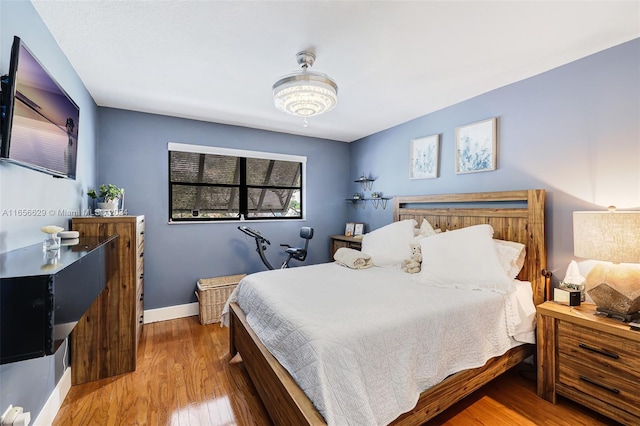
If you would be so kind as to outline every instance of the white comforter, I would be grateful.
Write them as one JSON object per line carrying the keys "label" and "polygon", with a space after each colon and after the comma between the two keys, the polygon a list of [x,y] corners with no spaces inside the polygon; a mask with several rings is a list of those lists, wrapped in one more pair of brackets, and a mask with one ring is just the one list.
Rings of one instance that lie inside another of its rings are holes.
{"label": "white comforter", "polygon": [[518,344],[513,336],[524,342],[533,343],[533,322],[535,315],[530,284],[518,282],[516,292],[505,296],[493,292],[427,287],[416,282],[414,276],[400,271],[375,267],[362,270],[353,270],[331,263],[251,274],[244,278],[229,299],[222,318],[225,323],[229,303],[236,302],[246,314],[248,323],[267,348],[289,372],[330,425],[383,425],[414,407],[421,392],[460,370],[482,366],[489,358],[500,355]]}

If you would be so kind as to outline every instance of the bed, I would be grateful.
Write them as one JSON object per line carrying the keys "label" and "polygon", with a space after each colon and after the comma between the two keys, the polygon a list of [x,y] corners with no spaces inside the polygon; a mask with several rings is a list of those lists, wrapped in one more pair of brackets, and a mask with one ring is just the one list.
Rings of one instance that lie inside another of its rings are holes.
{"label": "bed", "polygon": [[[526,258],[518,279],[531,283],[531,294],[535,305],[544,302],[545,281],[540,271],[546,267],[546,253],[544,235],[544,212],[545,190],[524,190],[500,192],[394,197],[394,222],[413,219],[420,224],[424,218],[435,227],[445,231],[483,224],[492,225],[494,238],[519,242],[526,245]],[[326,425],[325,419],[289,373],[266,347],[249,324],[246,315],[236,302],[229,305],[230,351],[232,355],[240,353],[243,362],[273,422],[278,425]],[[390,424],[399,425],[419,425],[432,418],[453,404],[534,353],[532,344],[523,344],[506,350],[500,349],[501,354],[491,358],[483,365],[449,374],[440,381],[420,394],[417,402],[413,408],[393,420]],[[322,275],[327,271],[318,269],[332,266],[315,266],[315,275]],[[302,272],[291,270],[290,274],[298,274]],[[384,328],[384,323],[378,323],[377,327]],[[324,325],[319,324],[317,328],[321,329]]]}

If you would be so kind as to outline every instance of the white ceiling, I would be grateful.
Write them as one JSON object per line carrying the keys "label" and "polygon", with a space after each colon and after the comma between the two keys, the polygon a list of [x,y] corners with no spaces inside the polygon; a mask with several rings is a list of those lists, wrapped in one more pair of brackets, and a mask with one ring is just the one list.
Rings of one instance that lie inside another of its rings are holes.
{"label": "white ceiling", "polygon": [[[98,105],[264,129],[350,142],[502,86],[510,84],[640,36],[640,1],[331,1],[50,1],[34,0],[35,7]],[[318,55],[313,70],[329,74],[339,85],[339,105],[331,112],[311,119],[308,128],[302,128],[302,119],[274,110],[270,87],[280,77],[297,69],[295,53],[310,49]]]}

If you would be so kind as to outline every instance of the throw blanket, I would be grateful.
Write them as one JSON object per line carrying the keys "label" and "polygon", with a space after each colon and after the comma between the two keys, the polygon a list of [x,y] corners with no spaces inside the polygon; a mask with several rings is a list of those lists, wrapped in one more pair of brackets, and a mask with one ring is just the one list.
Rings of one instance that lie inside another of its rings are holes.
{"label": "throw blanket", "polygon": [[340,247],[334,255],[334,259],[339,265],[347,267],[353,269],[362,269],[369,268],[373,265],[370,256],[360,251],[344,247]]}
{"label": "throw blanket", "polygon": [[[248,323],[266,347],[291,375],[324,417],[329,426],[358,425],[367,426],[384,425],[415,406],[421,391],[438,383],[451,374],[464,369],[482,366],[490,358],[501,354],[519,344],[510,336],[527,330],[533,338],[533,320],[535,316],[530,284],[514,281],[517,289],[513,297],[492,292],[430,287],[413,282],[410,275],[401,271],[376,267],[360,270],[355,270],[329,263],[252,274],[245,277],[231,295],[223,313],[223,322],[228,324],[228,302],[237,302],[247,317]],[[518,316],[524,312],[534,313],[529,316]]]}

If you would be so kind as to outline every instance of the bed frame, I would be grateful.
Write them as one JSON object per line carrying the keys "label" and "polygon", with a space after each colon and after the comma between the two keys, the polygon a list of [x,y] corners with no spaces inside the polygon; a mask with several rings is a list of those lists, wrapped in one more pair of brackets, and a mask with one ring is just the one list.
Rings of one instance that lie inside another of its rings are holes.
{"label": "bed frame", "polygon": [[[394,220],[415,219],[419,225],[424,217],[436,228],[450,230],[480,224],[490,224],[494,229],[494,238],[520,242],[526,245],[526,261],[518,279],[532,283],[534,304],[543,303],[545,296],[545,279],[541,272],[546,267],[545,224],[545,190],[514,191],[394,197]],[[234,302],[230,310],[230,352],[232,356],[239,353],[274,425],[326,425],[324,419],[289,374],[269,352],[250,328],[241,309]],[[484,366],[459,372],[448,377],[440,383],[422,393],[415,408],[394,420],[393,425],[419,425],[427,421],[534,353],[534,345],[523,345],[514,348],[501,356],[490,359]]]}

